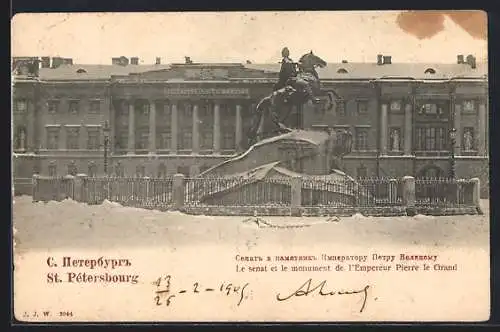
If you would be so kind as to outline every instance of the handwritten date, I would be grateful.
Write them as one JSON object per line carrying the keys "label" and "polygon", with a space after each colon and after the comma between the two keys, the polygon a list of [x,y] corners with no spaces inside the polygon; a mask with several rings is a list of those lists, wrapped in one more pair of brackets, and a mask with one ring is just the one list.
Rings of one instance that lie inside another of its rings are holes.
{"label": "handwritten date", "polygon": [[223,282],[217,285],[217,288],[206,287],[202,286],[200,282],[194,282],[191,287],[182,289],[175,291],[172,290],[172,279],[171,275],[163,275],[153,282],[156,287],[154,300],[156,305],[159,306],[165,305],[170,306],[175,298],[183,294],[195,294],[199,295],[205,293],[217,293],[228,297],[231,296],[235,296],[238,300],[237,305],[240,306],[244,299],[248,299],[249,293],[248,289],[249,283],[243,285],[239,285]]}

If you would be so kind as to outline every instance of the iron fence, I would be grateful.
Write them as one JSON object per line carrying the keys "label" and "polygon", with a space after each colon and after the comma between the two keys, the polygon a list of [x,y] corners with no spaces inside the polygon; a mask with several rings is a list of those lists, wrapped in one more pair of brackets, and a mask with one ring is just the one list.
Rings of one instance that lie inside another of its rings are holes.
{"label": "iron fence", "polygon": [[14,178],[13,181],[13,193],[15,196],[24,195],[32,195],[33,185],[33,179],[31,178]]}
{"label": "iron fence", "polygon": [[36,181],[33,190],[33,201],[61,201],[68,198],[74,199],[75,195],[75,190],[74,181],[73,177],[45,177],[39,176]]}
{"label": "iron fence", "polygon": [[416,206],[425,207],[450,207],[473,206],[473,197],[474,183],[472,180],[464,179],[442,178],[417,178],[415,181],[415,192]]}
{"label": "iron fence", "polygon": [[[333,180],[327,177],[303,177],[298,183],[299,187],[295,186],[291,177],[278,177],[259,179],[250,177],[186,178],[175,189],[173,178],[152,178],[96,177],[82,178],[79,183],[75,177],[37,177],[34,182],[33,197],[35,201],[60,201],[66,198],[70,198],[91,204],[100,204],[105,200],[114,201],[126,206],[167,209],[174,205],[174,191],[181,190],[183,194],[181,200],[183,205],[189,207],[221,207],[225,206],[234,207],[262,206],[267,207],[292,207],[292,195],[300,195],[300,207],[329,207],[333,208],[356,207],[363,208],[392,207],[403,207],[404,184],[402,179],[384,178],[364,178],[356,179],[348,178]],[[415,206],[420,207],[470,207],[475,205],[474,198],[475,182],[469,179],[416,178],[415,183]]]}
{"label": "iron fence", "polygon": [[160,207],[167,208],[172,205],[173,178],[131,178],[108,177],[104,178],[86,178],[82,187],[84,191],[84,200],[90,204],[101,204],[105,199],[116,202],[126,206],[130,206],[152,208],[156,208]]}
{"label": "iron fence", "polygon": [[291,204],[291,187],[289,178],[267,178],[264,180],[253,180],[246,178],[187,178],[185,188],[185,205],[192,206],[287,206]]}
{"label": "iron fence", "polygon": [[403,183],[401,179],[383,178],[361,178],[356,180],[352,179],[327,180],[320,178],[303,179],[302,192],[302,206],[316,206],[341,207],[366,207],[389,206],[402,206],[402,201]]}

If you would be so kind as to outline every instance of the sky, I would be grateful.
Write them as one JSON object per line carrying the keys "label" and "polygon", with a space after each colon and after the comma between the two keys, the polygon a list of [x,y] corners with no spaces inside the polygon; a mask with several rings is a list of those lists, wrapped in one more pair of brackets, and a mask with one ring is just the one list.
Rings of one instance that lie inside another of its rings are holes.
{"label": "sky", "polygon": [[327,62],[339,62],[344,59],[353,62],[375,62],[377,54],[392,55],[392,62],[415,62],[454,63],[458,54],[474,54],[478,61],[487,61],[486,18],[483,12],[412,12],[387,11],[343,12],[316,11],[312,12],[251,12],[131,13],[29,13],[15,15],[11,22],[12,31],[11,46],[12,56],[58,56],[73,58],[74,63],[85,64],[111,64],[111,58],[124,55],[128,57],[137,56],[142,64],[154,64],[156,57],[161,57],[163,63],[175,63],[184,62],[184,56],[189,56],[195,62],[234,62],[275,63],[280,61],[281,49],[285,46],[290,49],[291,57],[295,59],[312,50]]}

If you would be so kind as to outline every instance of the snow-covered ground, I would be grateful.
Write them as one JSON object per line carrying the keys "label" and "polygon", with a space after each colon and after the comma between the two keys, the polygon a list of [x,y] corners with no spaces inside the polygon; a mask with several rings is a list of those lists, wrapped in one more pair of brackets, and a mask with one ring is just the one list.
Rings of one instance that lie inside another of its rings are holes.
{"label": "snow-covered ground", "polygon": [[[254,222],[248,221],[248,217],[227,217],[193,216],[175,212],[164,212],[125,207],[108,201],[101,205],[91,206],[68,200],[62,202],[32,203],[31,198],[27,196],[16,197],[13,209],[14,225],[16,232],[16,249],[21,251],[33,249],[98,248],[156,246],[197,246],[205,244],[226,244],[232,246],[257,246],[261,243],[277,243],[291,245],[306,245],[312,241],[316,243],[333,243],[355,245],[368,243],[375,244],[450,246],[465,246],[469,245],[487,248],[489,235],[489,200],[482,200],[484,215],[473,215],[437,217],[418,215],[414,217],[365,217],[359,214],[351,217],[332,218],[322,217],[260,217],[264,222],[259,226]],[[266,223],[279,227],[267,227]]]}

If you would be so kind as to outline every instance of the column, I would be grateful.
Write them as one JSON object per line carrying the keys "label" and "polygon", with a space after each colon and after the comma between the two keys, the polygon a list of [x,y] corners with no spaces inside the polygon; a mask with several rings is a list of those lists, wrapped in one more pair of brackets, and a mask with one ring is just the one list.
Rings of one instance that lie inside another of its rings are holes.
{"label": "column", "polygon": [[387,155],[388,142],[387,138],[388,130],[388,105],[386,104],[382,104],[381,106],[380,127],[380,153],[383,155]]}
{"label": "column", "polygon": [[221,126],[220,121],[220,107],[219,103],[215,102],[214,105],[214,125],[213,130],[214,128],[213,137],[213,149],[215,154],[219,154],[221,149],[220,144],[220,130]]}
{"label": "column", "polygon": [[177,103],[178,102],[174,101],[171,104],[171,146],[170,153],[173,154],[177,154],[178,146],[178,112]]}
{"label": "column", "polygon": [[412,130],[412,125],[413,127],[412,121],[413,105],[411,104],[406,104],[405,107],[405,118],[404,139],[404,155],[411,155],[412,153],[412,139],[413,135]]}
{"label": "column", "polygon": [[129,98],[128,103],[128,109],[129,107],[128,118],[129,122],[128,123],[128,149],[127,154],[135,154],[135,109],[134,100]]}
{"label": "column", "polygon": [[453,120],[453,125],[456,130],[456,140],[454,150],[455,155],[460,155],[461,153],[462,136],[461,119],[462,105],[460,104],[455,104],[454,107],[455,105],[453,112],[454,117]]}
{"label": "column", "polygon": [[117,141],[116,136],[116,115],[117,113],[115,109],[115,102],[111,96],[108,96],[109,102],[109,127],[110,131],[109,136],[109,141],[108,150],[110,154],[114,153]]}
{"label": "column", "polygon": [[479,103],[478,114],[478,124],[477,131],[478,129],[477,137],[478,135],[477,145],[478,155],[483,156],[487,153],[486,148],[486,106],[484,102]]}
{"label": "column", "polygon": [[192,143],[192,153],[195,154],[199,154],[200,139],[199,136],[199,106],[197,103],[193,104],[192,113]]}
{"label": "column", "polygon": [[156,154],[156,103],[154,100],[149,102],[149,154]]}
{"label": "column", "polygon": [[237,152],[240,148],[242,139],[242,130],[243,132],[242,123],[242,106],[239,104],[236,105],[236,109],[235,138],[235,143],[236,150]]}

